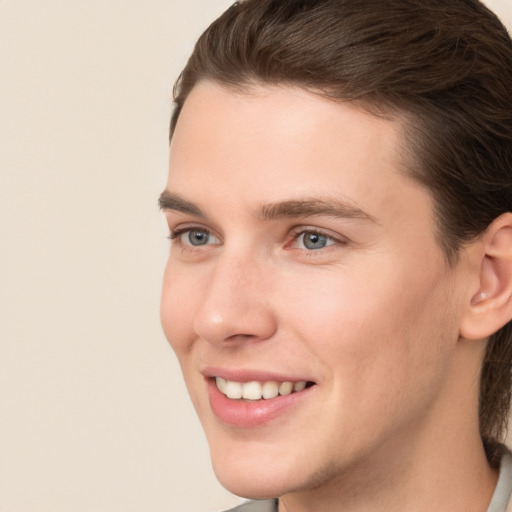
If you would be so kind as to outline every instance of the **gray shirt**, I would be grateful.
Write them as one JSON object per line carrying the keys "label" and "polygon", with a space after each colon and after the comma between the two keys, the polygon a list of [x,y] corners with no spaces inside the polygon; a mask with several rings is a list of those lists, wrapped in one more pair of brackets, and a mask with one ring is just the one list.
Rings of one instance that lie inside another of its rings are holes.
{"label": "gray shirt", "polygon": [[506,512],[512,508],[511,498],[512,486],[512,455],[507,450],[502,457],[500,467],[500,472],[498,482],[487,512]]}
{"label": "gray shirt", "polygon": [[[499,477],[496,488],[489,506],[486,512],[507,512],[512,511],[511,493],[512,489],[512,456],[509,452],[505,452],[501,460]],[[258,501],[250,501],[225,512],[278,512],[277,500],[260,500]]]}

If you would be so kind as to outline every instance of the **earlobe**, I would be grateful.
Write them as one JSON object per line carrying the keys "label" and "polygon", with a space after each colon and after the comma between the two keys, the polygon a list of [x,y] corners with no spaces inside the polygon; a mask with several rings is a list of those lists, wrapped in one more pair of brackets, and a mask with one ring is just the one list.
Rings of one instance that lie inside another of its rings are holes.
{"label": "earlobe", "polygon": [[487,338],[502,327],[512,319],[512,213],[505,213],[492,222],[477,243],[484,249],[480,253],[478,284],[478,290],[471,296],[470,301],[461,322],[460,335],[467,339],[483,339]]}

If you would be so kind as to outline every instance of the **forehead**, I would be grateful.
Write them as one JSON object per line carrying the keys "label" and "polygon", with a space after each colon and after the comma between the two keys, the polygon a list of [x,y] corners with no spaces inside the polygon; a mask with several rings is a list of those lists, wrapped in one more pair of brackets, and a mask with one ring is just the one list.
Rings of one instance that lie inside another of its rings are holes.
{"label": "forehead", "polygon": [[402,159],[402,126],[400,122],[375,116],[348,102],[333,101],[296,87],[253,86],[245,92],[237,92],[214,83],[204,82],[197,85],[186,100],[172,140],[168,189],[202,204],[212,203],[212,189],[216,197],[232,204],[247,205],[298,198],[334,194],[359,206],[374,217],[384,214],[391,218],[412,205],[402,199],[416,200],[415,213],[431,217],[431,201],[428,193],[404,173]]}
{"label": "forehead", "polygon": [[[375,134],[391,150],[395,147],[395,143],[400,137],[401,123],[398,115],[393,118],[375,110],[378,114],[372,115],[364,102],[334,100],[296,86],[252,84],[240,89],[233,89],[214,82],[204,81],[194,87],[187,99],[180,114],[177,130],[179,135],[199,137],[206,133],[211,142],[217,144],[224,142],[235,141],[234,137],[247,135],[255,137],[253,143],[264,142],[267,150],[273,148],[272,140],[282,146],[285,138],[290,141],[315,134],[328,126],[332,136],[338,138],[340,128],[345,138],[354,138],[364,131],[367,142],[376,144],[377,140],[370,137]],[[222,128],[238,128],[237,132],[226,133]],[[176,145],[176,132],[171,143],[171,148]],[[210,130],[216,125],[218,130]],[[381,137],[386,133],[386,141]],[[332,129],[339,130],[335,134]]]}

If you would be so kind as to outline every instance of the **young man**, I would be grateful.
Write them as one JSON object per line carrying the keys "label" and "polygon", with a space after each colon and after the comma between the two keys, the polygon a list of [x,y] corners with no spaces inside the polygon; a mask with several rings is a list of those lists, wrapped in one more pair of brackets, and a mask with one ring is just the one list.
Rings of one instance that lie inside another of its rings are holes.
{"label": "young man", "polygon": [[163,285],[162,320],[164,331],[179,359],[189,391],[209,441],[214,468],[221,483],[234,494],[255,499],[237,511],[322,512],[505,512],[510,497],[512,458],[502,445],[510,401],[512,344],[512,41],[496,17],[476,0],[249,0],[236,3],[202,35],[176,87],[168,184],[159,201],[170,227],[171,249]]}

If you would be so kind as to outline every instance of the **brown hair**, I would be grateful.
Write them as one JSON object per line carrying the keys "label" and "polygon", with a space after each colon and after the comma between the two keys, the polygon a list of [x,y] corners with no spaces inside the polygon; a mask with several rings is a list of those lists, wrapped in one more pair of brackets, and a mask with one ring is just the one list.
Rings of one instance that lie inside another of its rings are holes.
{"label": "brown hair", "polygon": [[[439,242],[449,262],[455,263],[460,246],[480,235],[497,216],[512,209],[512,42],[506,30],[495,15],[477,0],[245,0],[234,4],[203,33],[176,84],[174,92],[175,106],[171,122],[171,137],[186,98],[198,81],[209,80],[242,90],[252,83],[296,85],[341,101],[357,101],[371,111],[400,116],[404,121],[407,171],[431,191],[435,203]],[[490,338],[482,370],[480,397],[480,429],[482,437],[491,443],[504,438],[511,396],[512,326],[510,322]]]}

